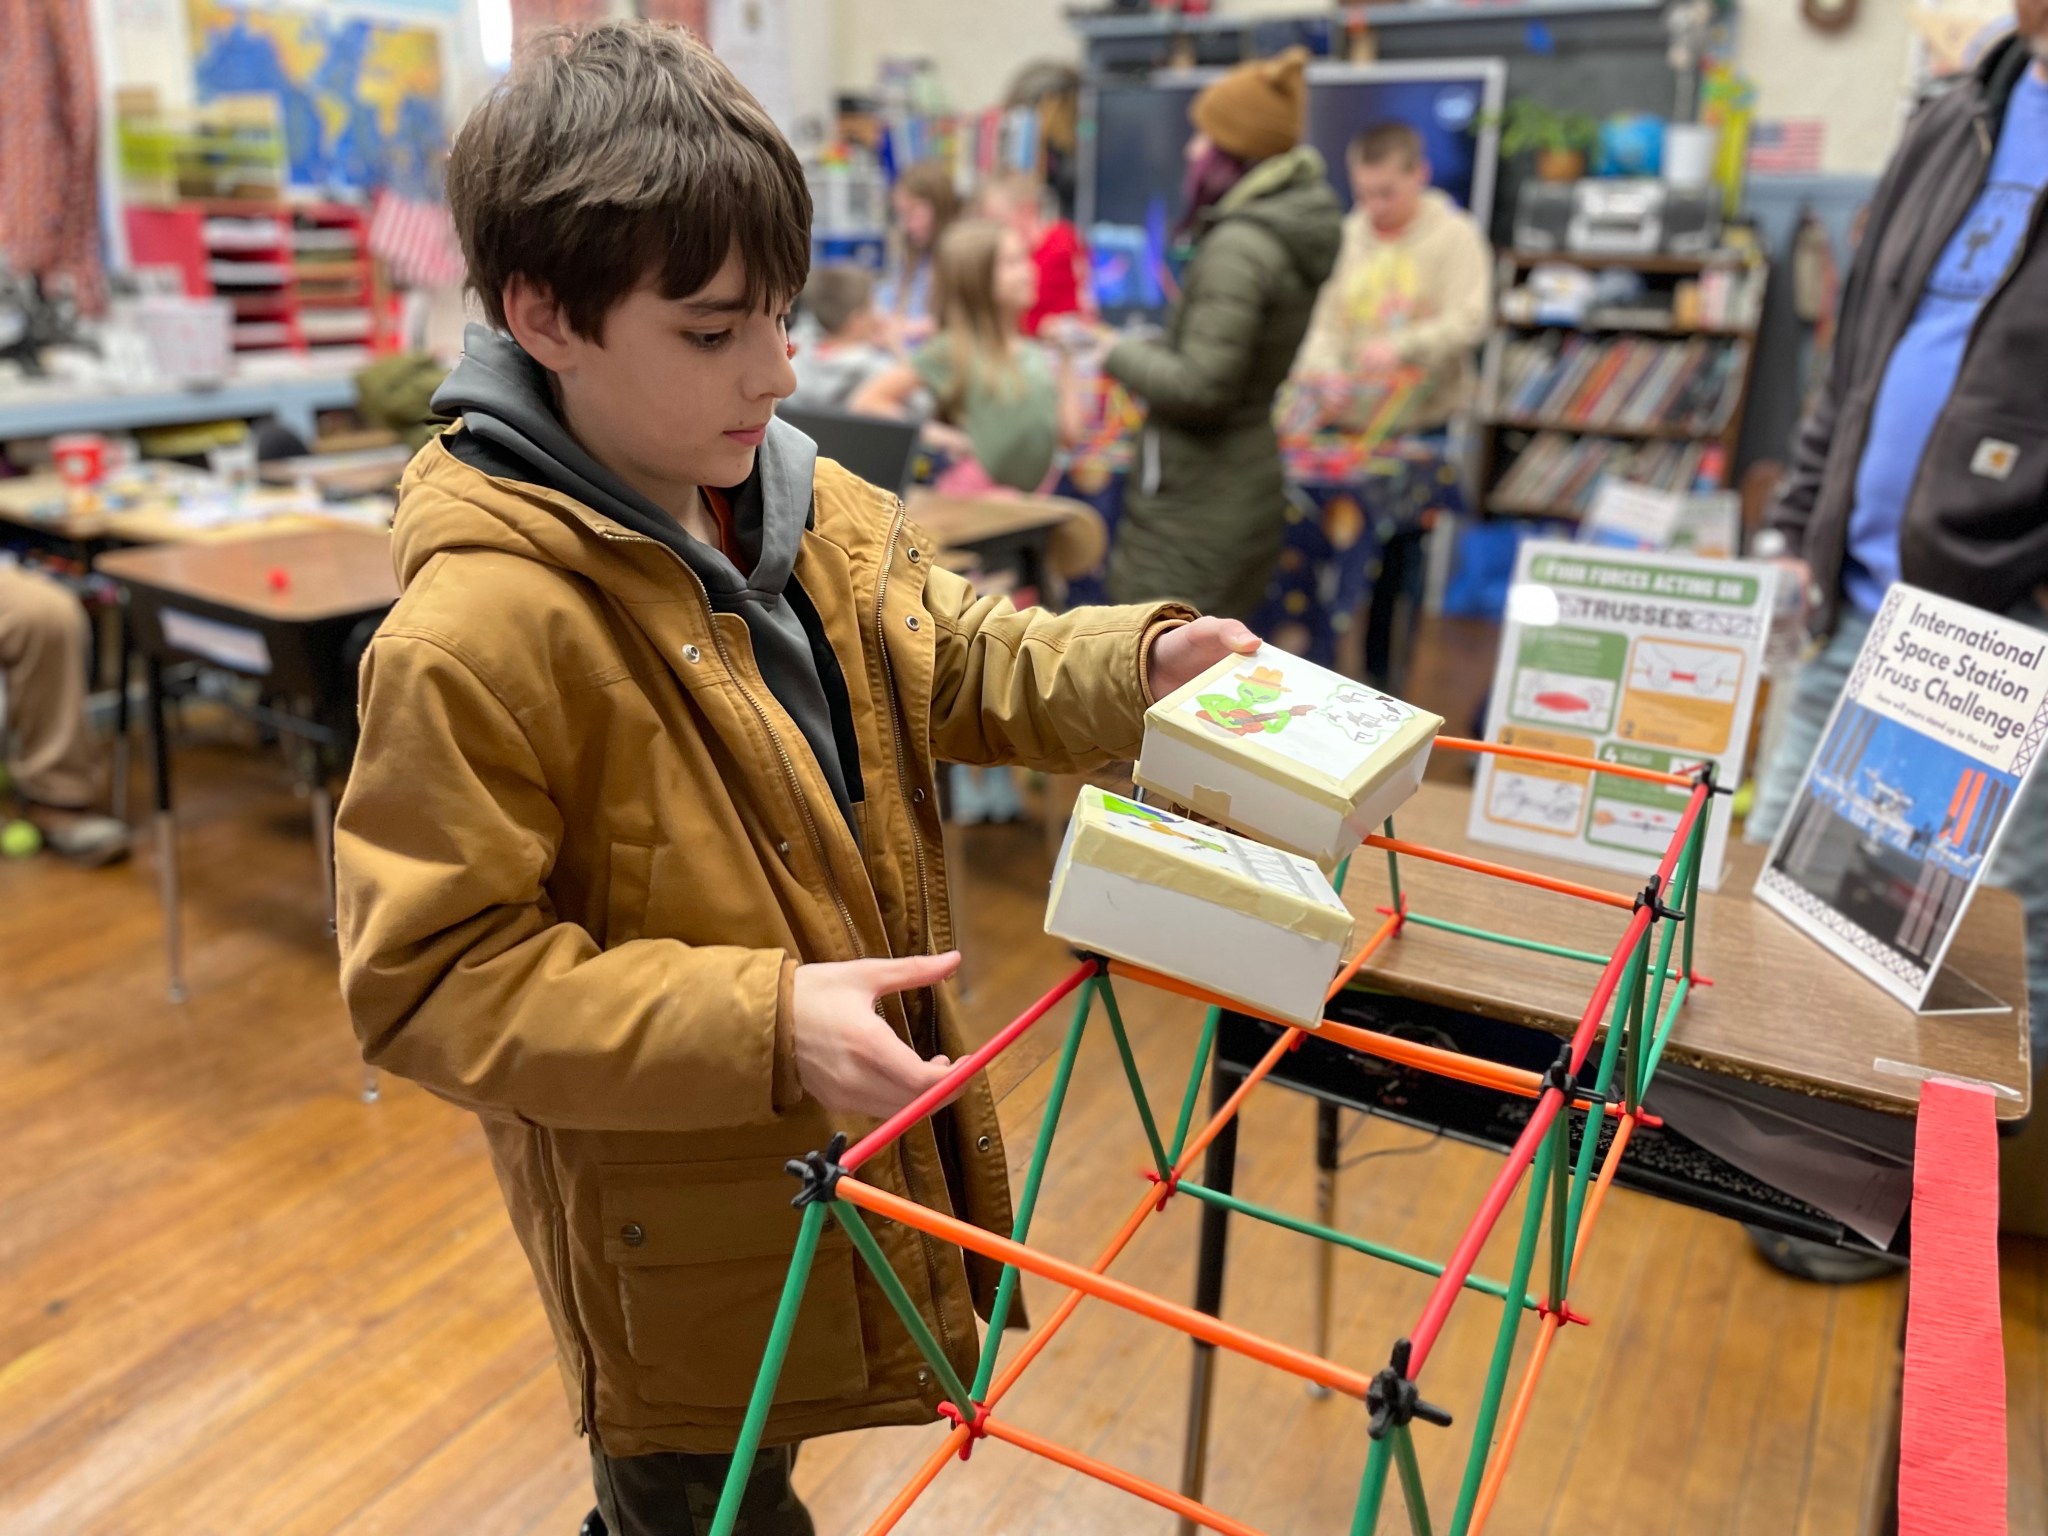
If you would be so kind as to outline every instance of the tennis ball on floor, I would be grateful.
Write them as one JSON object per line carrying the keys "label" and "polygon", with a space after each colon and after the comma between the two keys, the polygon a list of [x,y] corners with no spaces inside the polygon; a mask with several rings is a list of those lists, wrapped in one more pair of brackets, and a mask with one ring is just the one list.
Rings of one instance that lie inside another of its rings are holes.
{"label": "tennis ball on floor", "polygon": [[14,821],[0,828],[0,855],[9,858],[24,859],[35,856],[42,848],[42,839],[39,829],[32,823],[25,821]]}

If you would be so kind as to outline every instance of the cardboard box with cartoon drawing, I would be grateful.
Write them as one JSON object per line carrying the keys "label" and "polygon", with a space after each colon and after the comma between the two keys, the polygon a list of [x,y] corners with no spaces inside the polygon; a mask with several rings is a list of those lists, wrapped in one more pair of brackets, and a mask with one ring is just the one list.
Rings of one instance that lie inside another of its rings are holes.
{"label": "cardboard box with cartoon drawing", "polygon": [[1244,834],[1311,859],[1328,872],[1416,790],[1442,719],[1270,645],[1247,657],[1232,657],[1150,708],[1135,781],[1154,795]]}

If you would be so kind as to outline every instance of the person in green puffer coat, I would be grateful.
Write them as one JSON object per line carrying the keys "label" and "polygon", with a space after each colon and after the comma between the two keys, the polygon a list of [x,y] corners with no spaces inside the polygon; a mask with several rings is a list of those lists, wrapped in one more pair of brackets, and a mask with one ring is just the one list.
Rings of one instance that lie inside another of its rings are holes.
{"label": "person in green puffer coat", "polygon": [[1197,247],[1162,339],[1126,339],[1111,349],[1102,367],[1147,406],[1147,418],[1109,570],[1109,589],[1118,603],[1174,597],[1210,613],[1248,619],[1265,594],[1283,541],[1285,497],[1283,470],[1272,420],[1274,401],[1306,332],[1319,289],[1333,268],[1341,241],[1341,211],[1318,151],[1302,142],[1306,109],[1305,50],[1294,48],[1273,58],[1238,67],[1203,91],[1192,104],[1185,230]]}

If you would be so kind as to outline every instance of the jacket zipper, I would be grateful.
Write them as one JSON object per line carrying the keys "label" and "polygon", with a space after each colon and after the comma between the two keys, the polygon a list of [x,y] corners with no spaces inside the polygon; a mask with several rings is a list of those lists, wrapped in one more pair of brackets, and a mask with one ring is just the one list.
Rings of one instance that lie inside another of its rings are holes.
{"label": "jacket zipper", "polygon": [[[708,589],[698,575],[674,550],[636,533],[598,529],[603,536],[616,542],[640,542],[658,545],[671,555],[703,594],[715,648],[726,671],[759,720],[782,765],[785,778],[857,958],[867,958],[867,951],[834,873],[822,837],[788,753],[774,729],[768,713],[740,678],[709,602]],[[949,1356],[954,1355],[954,1342],[943,1304],[939,1265],[931,1236],[920,1233],[920,1246],[925,1257],[940,1333]],[[881,654],[898,760],[899,782],[908,801],[900,727],[895,706],[893,677],[885,644]],[[885,595],[889,566],[905,513],[899,498],[896,517],[878,581],[877,639],[882,640],[881,601]],[[912,815],[911,832],[925,927],[929,929],[929,906],[923,850]],[[901,1162],[913,1196],[924,1204],[920,1181],[914,1177],[907,1156]]]}
{"label": "jacket zipper", "polygon": [[710,633],[724,669],[755,714],[782,767],[784,778],[849,939],[856,958],[867,958],[868,952],[834,872],[825,843],[792,760],[774,728],[770,716],[743,681],[732,660],[703,581],[675,551],[655,540],[627,532],[612,532],[600,529],[603,536],[618,542],[638,542],[656,545],[666,551],[695,583],[704,598]]}
{"label": "jacket zipper", "polygon": [[[898,497],[889,538],[878,573],[875,612],[875,635],[883,673],[900,793],[907,808],[914,806],[905,744],[884,623],[884,610],[894,553],[907,514],[903,501]],[[924,847],[913,807],[907,813],[920,897],[920,923],[928,952],[931,947],[932,912]]]}
{"label": "jacket zipper", "polygon": [[[925,855],[911,792],[907,752],[884,622],[884,608],[894,555],[907,513],[902,499],[897,498],[889,537],[878,570],[875,612],[875,631],[900,792],[905,808],[918,882],[920,902],[920,929],[928,953],[931,949],[932,912]],[[927,1268],[942,1342],[949,1358],[954,1355],[954,1339],[944,1306],[942,1276],[934,1243],[929,1234],[918,1233]],[[913,1173],[911,1158],[904,1154],[902,1164],[914,1198],[925,1204],[920,1181]],[[933,1050],[938,1045],[934,1029]]]}

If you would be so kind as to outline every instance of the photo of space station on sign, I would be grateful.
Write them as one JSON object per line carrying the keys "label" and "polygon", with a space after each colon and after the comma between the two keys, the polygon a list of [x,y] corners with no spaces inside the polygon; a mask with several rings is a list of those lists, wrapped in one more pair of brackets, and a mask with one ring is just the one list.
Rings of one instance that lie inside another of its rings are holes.
{"label": "photo of space station on sign", "polygon": [[1824,740],[1770,866],[1916,965],[1928,965],[1940,954],[2019,782],[1966,754],[1862,706],[1845,702]]}

